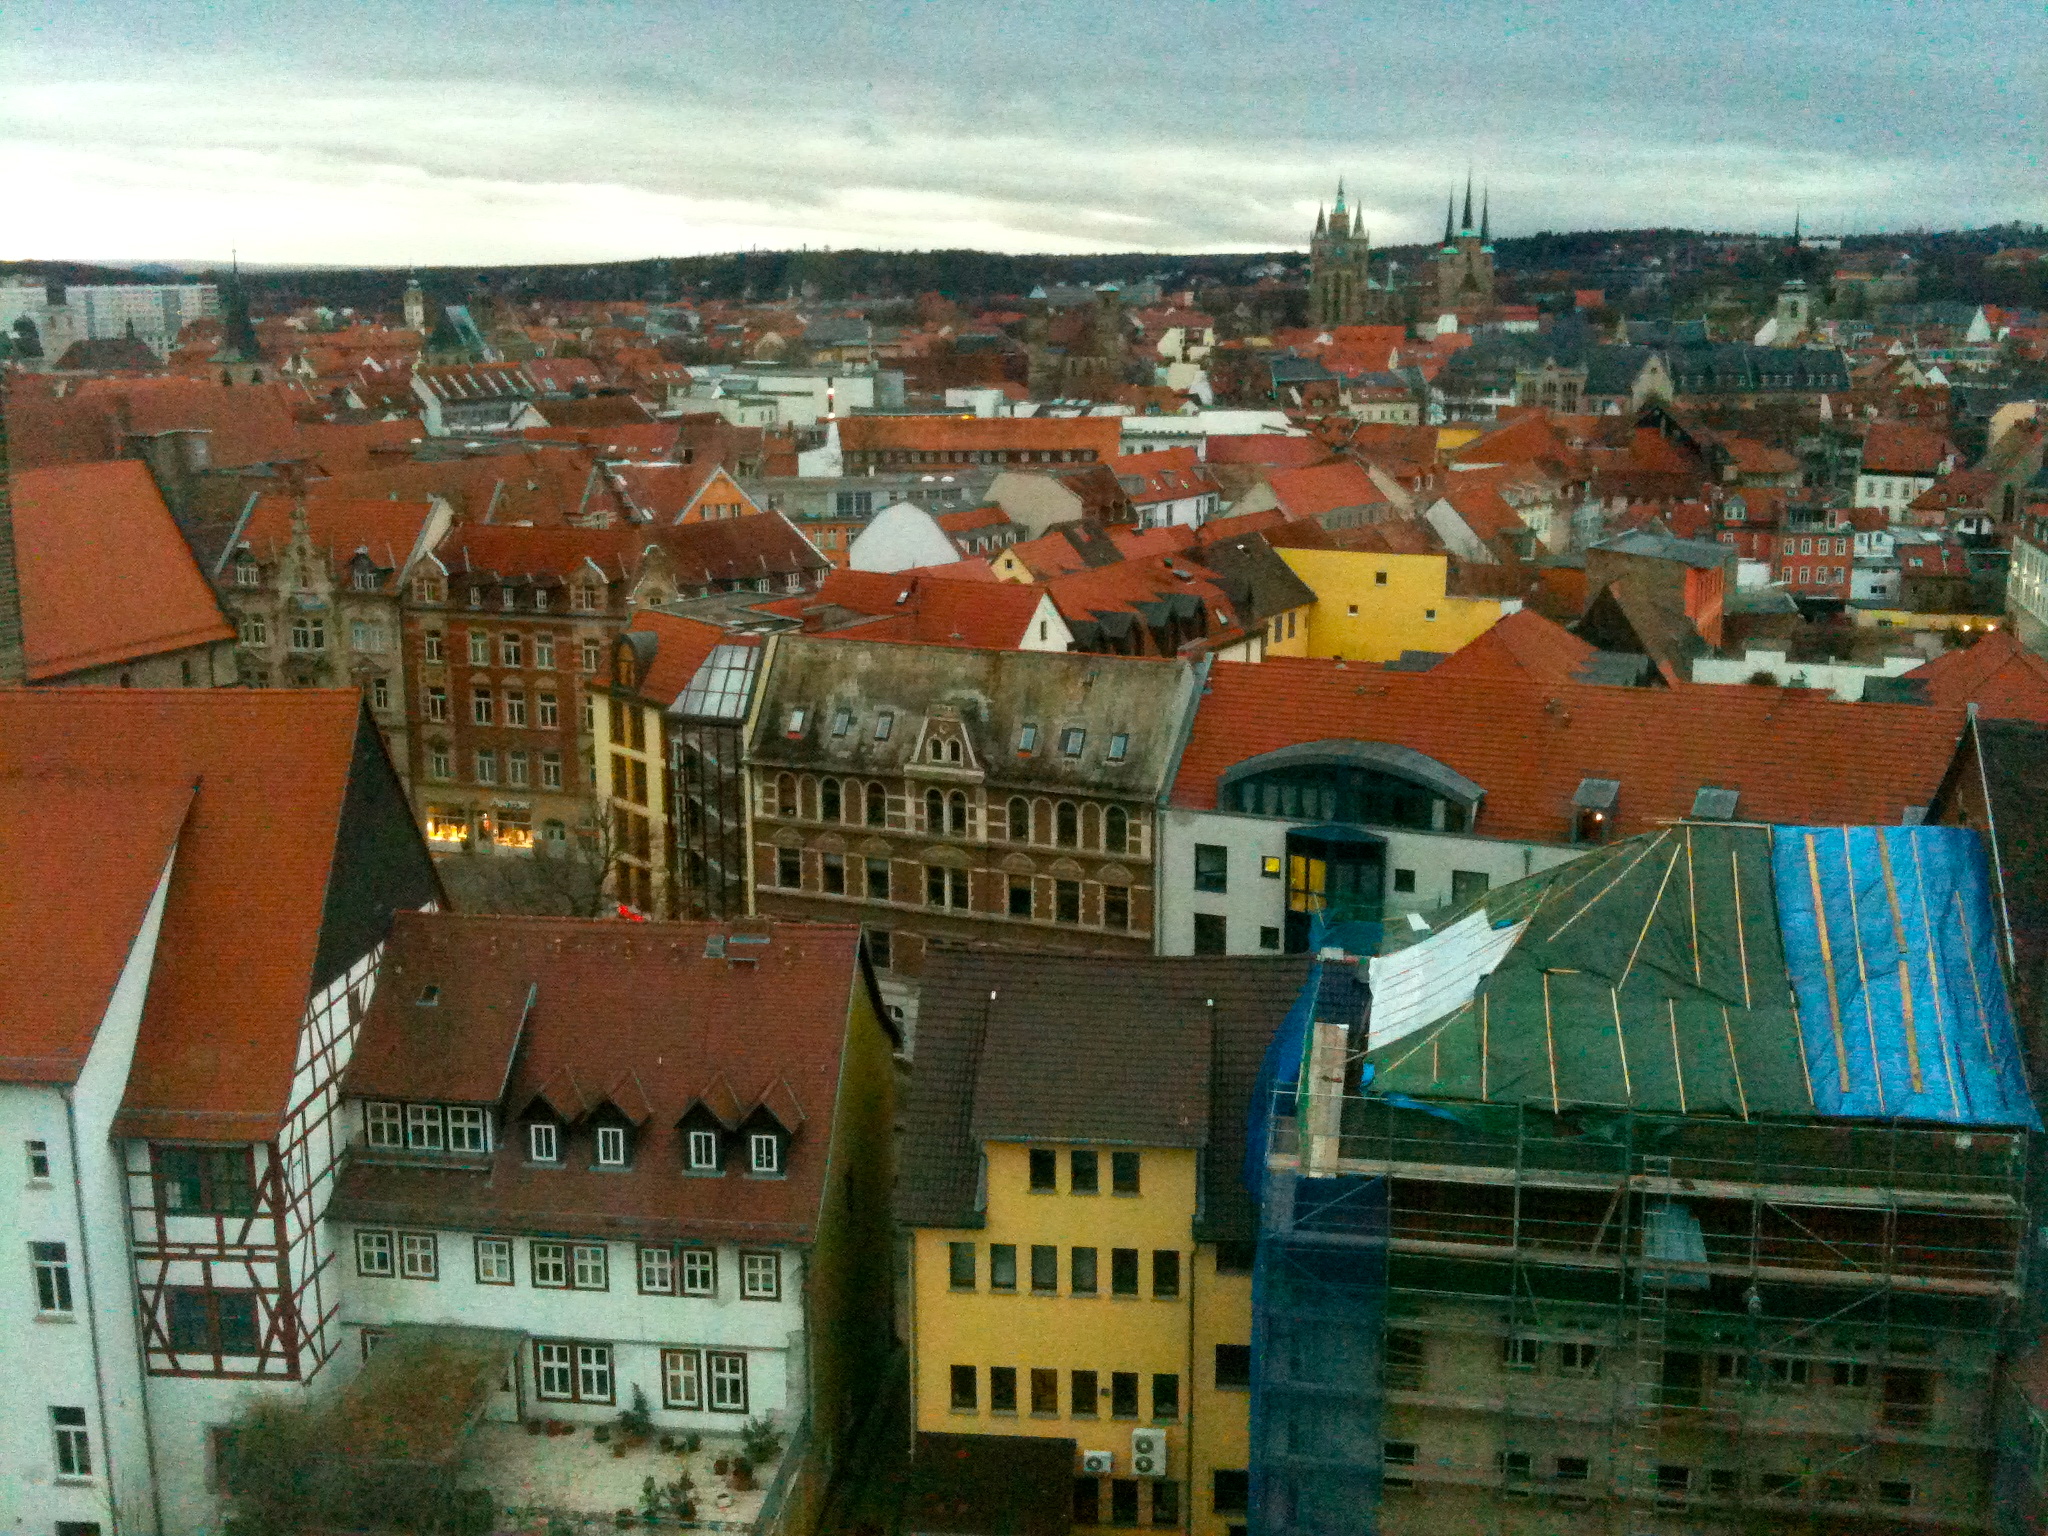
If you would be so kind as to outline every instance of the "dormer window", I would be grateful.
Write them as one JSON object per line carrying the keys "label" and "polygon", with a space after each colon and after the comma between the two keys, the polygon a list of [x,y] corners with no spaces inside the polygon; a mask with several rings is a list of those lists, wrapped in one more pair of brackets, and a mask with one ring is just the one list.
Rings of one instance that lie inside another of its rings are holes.
{"label": "dormer window", "polygon": [[686,1152],[688,1169],[697,1172],[716,1172],[720,1170],[719,1137],[715,1131],[696,1129],[688,1132]]}
{"label": "dormer window", "polygon": [[785,728],[786,734],[791,737],[802,736],[808,712],[800,707],[791,709],[788,713]]}
{"label": "dormer window", "polygon": [[938,762],[944,758],[945,744],[936,738],[928,743],[928,755],[931,761]]}
{"label": "dormer window", "polygon": [[444,1149],[444,1120],[442,1106],[435,1104],[406,1104],[405,1109],[405,1141],[409,1150],[439,1151]]}
{"label": "dormer window", "polygon": [[531,1161],[538,1163],[554,1163],[559,1161],[560,1144],[558,1127],[550,1121],[534,1121],[527,1126],[528,1155]]}
{"label": "dormer window", "polygon": [[844,737],[849,733],[852,721],[852,711],[844,709],[835,712],[831,729],[831,735],[836,738]]}
{"label": "dormer window", "polygon": [[402,1105],[392,1102],[371,1102],[366,1105],[366,1131],[368,1144],[373,1147],[396,1148],[403,1146],[403,1124]]}
{"label": "dormer window", "polygon": [[894,715],[892,711],[883,711],[878,714],[874,732],[874,741],[887,741],[892,733]]}
{"label": "dormer window", "polygon": [[597,1129],[595,1139],[596,1163],[603,1167],[624,1167],[627,1161],[628,1140],[626,1130],[618,1126],[602,1126]]}
{"label": "dormer window", "polygon": [[1019,755],[1028,755],[1035,750],[1038,733],[1038,726],[1030,722],[1020,727],[1016,748]]}
{"label": "dormer window", "polygon": [[756,1131],[749,1136],[749,1171],[754,1174],[768,1176],[782,1174],[782,1159],[781,1138],[774,1133]]}
{"label": "dormer window", "polygon": [[446,1112],[448,1150],[455,1152],[484,1153],[490,1151],[487,1112],[480,1106],[450,1106]]}

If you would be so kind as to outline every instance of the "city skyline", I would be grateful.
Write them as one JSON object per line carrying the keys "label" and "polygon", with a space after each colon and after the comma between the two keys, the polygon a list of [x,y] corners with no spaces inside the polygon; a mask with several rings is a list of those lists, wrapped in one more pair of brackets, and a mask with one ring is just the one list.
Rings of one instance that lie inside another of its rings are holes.
{"label": "city skyline", "polygon": [[1377,244],[1417,243],[1435,235],[1445,194],[1472,170],[1492,191],[1495,232],[1661,226],[1766,231],[1791,226],[1852,233],[2048,219],[2037,147],[2044,83],[2023,65],[2044,25],[2037,8],[1994,3],[1940,15],[1844,1],[1794,27],[1749,4],[1696,13],[1588,3],[1559,18],[1526,6],[1388,6],[1365,23],[1297,5],[1042,7],[1018,15],[949,5],[873,7],[820,18],[792,7],[441,5],[363,4],[318,17],[230,5],[44,4],[11,7],[4,29],[16,83],[0,127],[0,159],[32,221],[20,221],[1,259],[205,262],[236,248],[250,264],[410,265],[598,261],[762,248],[975,248],[1017,253],[1250,252],[1297,248],[1340,175]]}

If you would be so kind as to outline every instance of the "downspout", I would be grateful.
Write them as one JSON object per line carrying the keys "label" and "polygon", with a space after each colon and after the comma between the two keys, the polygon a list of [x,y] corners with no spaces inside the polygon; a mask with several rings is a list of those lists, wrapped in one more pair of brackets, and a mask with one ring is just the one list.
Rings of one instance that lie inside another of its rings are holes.
{"label": "downspout", "polygon": [[[106,1398],[107,1392],[93,1284],[93,1252],[82,1199],[75,1098],[70,1088],[64,1090],[67,1140],[75,1218],[80,1237],[82,1282],[95,1381],[95,1405],[110,1516],[116,1536],[120,1536],[121,1525],[114,1473],[113,1441],[107,1426]],[[163,1525],[153,1428],[148,1406],[146,1383],[146,1342],[141,1336],[139,1307],[136,1312],[140,1399],[138,1403],[144,1430],[153,1530],[161,1536]],[[124,1218],[124,1251],[132,1234]],[[124,1155],[121,1173],[125,1190],[127,1175]]]}

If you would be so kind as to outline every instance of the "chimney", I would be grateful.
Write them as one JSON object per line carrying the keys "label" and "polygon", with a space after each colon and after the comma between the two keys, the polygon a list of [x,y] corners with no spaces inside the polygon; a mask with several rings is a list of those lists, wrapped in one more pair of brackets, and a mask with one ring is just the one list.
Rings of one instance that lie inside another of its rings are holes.
{"label": "chimney", "polygon": [[11,506],[11,481],[5,417],[6,388],[0,384],[0,685],[18,685],[26,682],[25,642]]}

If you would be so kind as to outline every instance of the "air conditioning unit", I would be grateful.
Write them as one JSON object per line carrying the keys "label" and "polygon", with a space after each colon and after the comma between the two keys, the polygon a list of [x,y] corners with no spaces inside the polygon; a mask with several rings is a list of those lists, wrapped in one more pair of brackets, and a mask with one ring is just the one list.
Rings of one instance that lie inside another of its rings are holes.
{"label": "air conditioning unit", "polygon": [[1114,1470],[1114,1453],[1110,1451],[1084,1451],[1081,1456],[1083,1475],[1110,1475]]}
{"label": "air conditioning unit", "polygon": [[1133,1475],[1142,1478],[1163,1478],[1167,1476],[1167,1438],[1164,1430],[1156,1428],[1139,1428],[1131,1431],[1131,1466]]}

